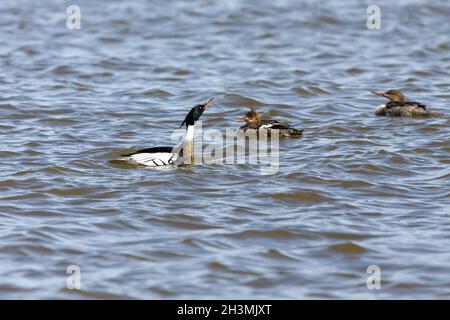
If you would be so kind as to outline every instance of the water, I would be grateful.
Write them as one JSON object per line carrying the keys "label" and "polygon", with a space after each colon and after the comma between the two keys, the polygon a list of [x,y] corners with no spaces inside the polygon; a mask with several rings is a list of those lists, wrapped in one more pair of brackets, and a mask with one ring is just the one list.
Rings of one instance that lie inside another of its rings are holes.
{"label": "water", "polygon": [[[82,13],[81,30],[66,29],[67,2],[48,0],[37,5],[32,1],[3,1],[0,5],[0,85],[1,143],[0,160],[0,298],[322,298],[450,298],[450,120],[448,108],[450,96],[449,1],[380,1],[382,30],[368,30],[366,24],[368,1],[258,1],[258,5],[245,1],[77,1]],[[136,147],[170,145],[170,136],[193,105],[215,96],[218,102],[202,116],[204,128],[236,128],[235,118],[243,115],[251,104],[272,117],[306,130],[303,138],[280,141],[280,169],[275,175],[261,176],[258,166],[208,164],[161,171],[111,163],[121,153]],[[381,100],[368,91],[392,89],[402,89],[407,96],[430,105],[440,116],[429,119],[391,119],[372,115]],[[81,290],[66,289],[67,267],[74,264],[81,268]],[[369,290],[366,285],[368,265],[378,265],[381,270],[381,290]]]}

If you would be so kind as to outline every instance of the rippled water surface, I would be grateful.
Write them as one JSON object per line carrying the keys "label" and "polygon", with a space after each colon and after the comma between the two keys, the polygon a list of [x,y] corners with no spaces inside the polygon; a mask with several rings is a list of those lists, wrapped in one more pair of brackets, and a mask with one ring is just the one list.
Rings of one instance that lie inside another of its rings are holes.
{"label": "rippled water surface", "polygon": [[[369,30],[366,26],[368,1],[236,1],[77,1],[82,13],[81,30],[66,29],[67,7],[72,2],[52,0],[36,1],[1,1],[0,6],[0,134],[0,298],[354,298],[450,298],[450,48],[449,35],[450,5],[448,1],[380,1],[382,30]],[[218,100],[202,117],[204,129],[236,128],[235,118],[243,115],[251,104],[269,116],[305,129],[304,138],[280,140],[280,168],[276,174],[263,176],[257,166],[246,164],[207,164],[164,170],[118,165],[110,161],[132,148],[167,145],[190,107],[213,96]],[[407,95],[432,107],[439,115],[429,119],[399,119],[375,117],[372,112],[382,101],[368,90],[402,89]],[[66,289],[66,269],[70,264],[81,267],[81,290]],[[381,290],[369,290],[366,285],[368,265],[381,267]]]}

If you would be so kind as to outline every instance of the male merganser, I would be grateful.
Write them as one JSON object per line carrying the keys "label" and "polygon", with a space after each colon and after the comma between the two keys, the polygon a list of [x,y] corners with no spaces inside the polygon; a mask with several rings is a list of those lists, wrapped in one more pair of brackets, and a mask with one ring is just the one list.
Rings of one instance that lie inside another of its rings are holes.
{"label": "male merganser", "polygon": [[371,91],[375,95],[384,97],[389,99],[389,103],[378,106],[374,114],[380,116],[401,117],[426,117],[431,115],[431,113],[426,106],[418,102],[408,101],[406,97],[398,90],[389,90],[384,93],[382,93]]}
{"label": "male merganser", "polygon": [[180,128],[186,123],[186,133],[181,143],[173,147],[156,147],[144,149],[128,154],[122,155],[123,159],[132,163],[154,167],[179,164],[187,161],[189,164],[195,154],[193,154],[194,148],[193,143],[195,122],[199,119],[204,111],[213,103],[214,99],[212,98],[203,104],[197,105],[190,110],[180,127]]}
{"label": "male merganser", "polygon": [[277,129],[279,136],[285,137],[298,136],[302,135],[303,130],[296,129],[287,124],[282,123],[275,120],[267,120],[261,119],[259,114],[254,107],[251,107],[251,111],[247,112],[245,117],[236,119],[236,121],[241,122],[245,122],[247,123],[239,128],[244,131],[249,130],[254,130],[267,129],[269,136],[272,132],[271,129]]}

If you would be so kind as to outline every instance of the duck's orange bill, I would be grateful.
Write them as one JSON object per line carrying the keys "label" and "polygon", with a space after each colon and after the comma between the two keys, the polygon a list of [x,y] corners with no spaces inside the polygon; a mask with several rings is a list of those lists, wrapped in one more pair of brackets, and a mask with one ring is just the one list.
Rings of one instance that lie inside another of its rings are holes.
{"label": "duck's orange bill", "polygon": [[373,93],[375,95],[385,97],[385,93],[378,92],[372,91],[370,92]]}
{"label": "duck's orange bill", "polygon": [[236,118],[235,121],[238,122],[247,122],[248,119],[246,118]]}
{"label": "duck's orange bill", "polygon": [[205,110],[214,102],[214,98],[212,98],[208,100],[204,105],[204,110]]}

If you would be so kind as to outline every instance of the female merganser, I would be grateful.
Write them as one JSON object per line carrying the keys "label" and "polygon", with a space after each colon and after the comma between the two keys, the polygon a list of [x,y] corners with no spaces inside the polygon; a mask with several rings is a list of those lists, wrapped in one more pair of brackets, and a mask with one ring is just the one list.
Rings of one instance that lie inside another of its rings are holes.
{"label": "female merganser", "polygon": [[384,93],[382,93],[371,91],[375,95],[384,97],[390,100],[387,104],[378,106],[376,110],[375,115],[381,116],[400,117],[426,117],[431,115],[431,113],[426,106],[418,102],[408,101],[406,97],[398,90],[389,90]]}
{"label": "female merganser", "polygon": [[251,111],[247,112],[245,117],[243,118],[236,119],[236,121],[241,122],[245,122],[247,123],[239,128],[244,131],[249,130],[254,130],[267,129],[269,137],[272,133],[271,129],[277,129],[279,136],[286,137],[299,136],[303,134],[303,130],[296,129],[287,124],[282,123],[275,120],[265,120],[261,119],[259,114],[254,107],[251,107]]}
{"label": "female merganser", "polygon": [[192,163],[194,147],[193,144],[195,122],[199,119],[204,111],[213,103],[214,99],[212,98],[203,104],[197,105],[190,110],[180,127],[180,128],[186,123],[186,133],[180,144],[173,147],[156,147],[144,149],[128,154],[122,155],[123,159],[132,163],[154,167],[179,164],[185,162]]}

